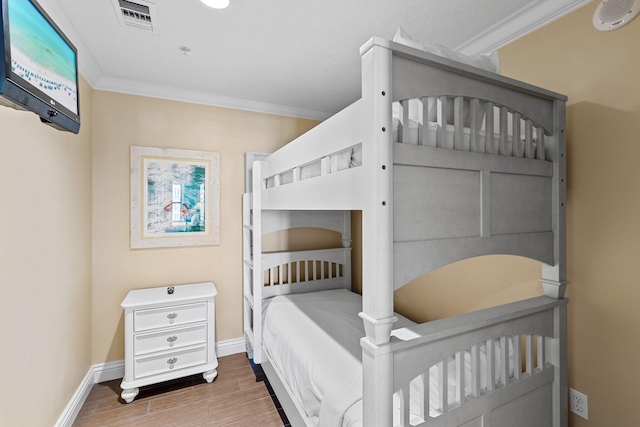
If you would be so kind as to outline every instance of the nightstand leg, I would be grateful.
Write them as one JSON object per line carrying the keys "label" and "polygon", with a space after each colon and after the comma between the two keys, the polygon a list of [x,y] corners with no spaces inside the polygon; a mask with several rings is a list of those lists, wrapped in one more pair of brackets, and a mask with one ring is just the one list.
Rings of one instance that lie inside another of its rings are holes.
{"label": "nightstand leg", "polygon": [[217,376],[217,370],[215,369],[213,370],[207,371],[203,373],[203,378],[209,383],[211,383]]}
{"label": "nightstand leg", "polygon": [[131,389],[124,389],[121,394],[122,399],[127,403],[131,403],[139,393],[139,388],[135,388]]}

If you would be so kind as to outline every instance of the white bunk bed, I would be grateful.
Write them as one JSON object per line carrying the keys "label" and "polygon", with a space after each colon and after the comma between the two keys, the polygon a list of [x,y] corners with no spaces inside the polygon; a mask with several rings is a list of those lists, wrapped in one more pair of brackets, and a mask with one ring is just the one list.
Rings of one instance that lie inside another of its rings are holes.
{"label": "white bunk bed", "polygon": [[[567,378],[565,224],[565,96],[379,38],[373,38],[362,47],[362,98],[271,155],[257,157],[252,169],[252,185],[244,196],[245,270],[245,334],[250,355],[264,370],[293,425],[434,426],[567,426]],[[513,254],[541,261],[545,296],[416,325],[393,312],[393,291],[429,271],[463,259],[490,254]],[[322,227],[343,233],[343,249],[263,254],[261,237],[269,232],[297,226]],[[351,210],[362,210],[362,300],[352,301],[354,294],[337,288],[350,289],[350,233],[349,214]],[[302,350],[292,368],[276,350],[279,335],[293,337],[285,359]],[[320,365],[311,365],[312,354],[321,352]],[[355,384],[361,395],[346,403]],[[320,382],[301,382],[322,372]],[[329,319],[320,318],[323,311],[330,311]],[[316,396],[303,396],[311,389]]]}

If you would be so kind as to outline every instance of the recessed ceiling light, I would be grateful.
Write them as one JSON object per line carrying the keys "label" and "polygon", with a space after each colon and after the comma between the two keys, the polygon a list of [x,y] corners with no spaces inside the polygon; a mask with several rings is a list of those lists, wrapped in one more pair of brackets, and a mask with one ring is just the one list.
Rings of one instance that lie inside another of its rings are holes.
{"label": "recessed ceiling light", "polygon": [[202,3],[209,7],[217,9],[223,9],[229,6],[230,1],[228,0],[201,0]]}

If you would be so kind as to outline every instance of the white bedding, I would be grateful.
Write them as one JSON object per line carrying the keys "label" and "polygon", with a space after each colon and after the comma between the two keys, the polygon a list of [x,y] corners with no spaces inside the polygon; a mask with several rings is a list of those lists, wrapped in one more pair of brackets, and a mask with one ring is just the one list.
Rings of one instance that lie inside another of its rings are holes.
{"label": "white bedding", "polygon": [[[362,371],[360,338],[365,336],[363,322],[357,315],[362,309],[362,300],[358,294],[342,289],[300,294],[278,296],[264,301],[263,307],[263,345],[270,358],[284,377],[295,397],[305,409],[308,418],[320,427],[351,427],[362,426]],[[431,415],[436,416],[439,397],[437,371],[435,367],[430,371],[430,387]],[[452,360],[449,365],[449,401],[453,403],[455,392],[455,372]],[[394,326],[398,328],[410,326],[414,323],[398,314],[399,319]],[[415,380],[411,385],[413,398],[420,386]],[[417,417],[417,402],[412,402],[412,418]],[[465,362],[467,375],[470,370],[470,357],[467,353]],[[482,353],[482,366],[486,364]],[[484,370],[481,383],[485,383]],[[470,385],[465,392],[470,395]]]}

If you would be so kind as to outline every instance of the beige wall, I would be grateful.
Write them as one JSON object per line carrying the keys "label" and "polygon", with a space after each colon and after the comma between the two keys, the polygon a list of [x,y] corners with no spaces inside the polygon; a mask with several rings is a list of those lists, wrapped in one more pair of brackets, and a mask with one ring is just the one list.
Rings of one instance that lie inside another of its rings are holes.
{"label": "beige wall", "polygon": [[[123,359],[123,317],[120,303],[130,289],[213,280],[219,289],[216,301],[216,340],[223,341],[242,337],[242,255],[241,202],[244,185],[244,153],[248,151],[271,152],[315,125],[315,121],[298,119],[106,92],[96,91],[94,97],[95,122],[93,168],[93,342],[92,363],[101,363]],[[130,250],[129,245],[129,184],[130,172],[129,149],[131,145],[220,152],[221,178],[221,244],[217,246]],[[273,238],[274,246],[291,239],[286,235]]]}
{"label": "beige wall", "polygon": [[0,231],[0,284],[2,315],[2,362],[0,366],[0,426],[53,426],[86,374],[91,363],[91,222],[92,90],[82,79],[80,90],[82,131],[77,135],[59,131],[42,124],[36,114],[0,107]]}
{"label": "beige wall", "polygon": [[567,214],[568,237],[569,359],[569,385],[589,396],[589,421],[571,415],[571,426],[603,426],[630,427],[640,425],[640,413],[638,406],[640,367],[637,356],[640,352],[640,223],[639,219],[640,205],[640,83],[638,76],[640,69],[640,20],[634,21],[627,26],[610,33],[599,32],[592,27],[591,20],[598,1],[592,3],[557,22],[502,49],[503,73],[565,94],[569,96],[567,128],[568,195]]}
{"label": "beige wall", "polygon": [[[598,2],[592,3],[560,20],[503,48],[501,52],[503,74],[568,95],[567,132],[568,191],[567,220],[568,233],[569,363],[569,385],[589,396],[589,421],[570,414],[570,426],[627,427],[640,425],[640,412],[637,407],[640,367],[637,356],[640,352],[640,223],[639,219],[640,205],[640,92],[638,43],[640,39],[640,19],[612,33],[600,33],[592,27],[591,19]],[[492,257],[461,262],[438,270],[419,279],[396,292],[398,310],[419,321],[428,320],[512,300],[523,299],[541,292],[537,281],[540,277],[539,264],[529,260],[507,257]]]}

